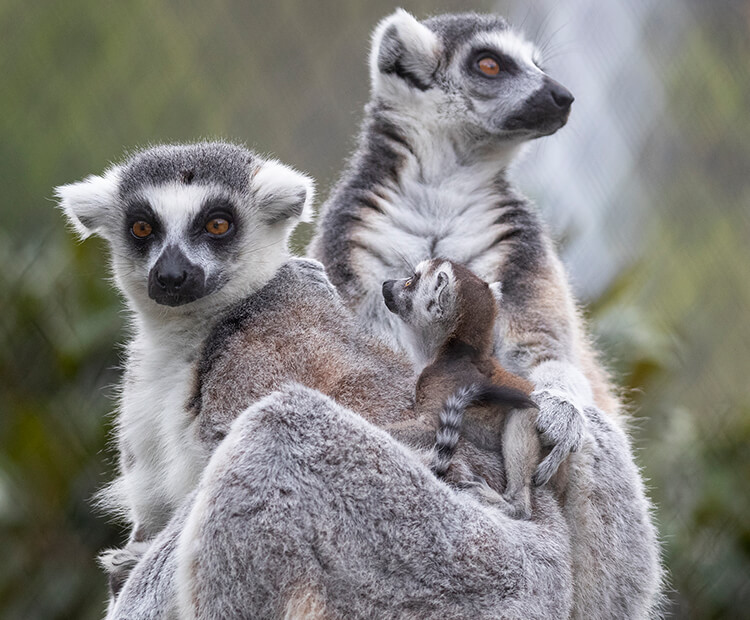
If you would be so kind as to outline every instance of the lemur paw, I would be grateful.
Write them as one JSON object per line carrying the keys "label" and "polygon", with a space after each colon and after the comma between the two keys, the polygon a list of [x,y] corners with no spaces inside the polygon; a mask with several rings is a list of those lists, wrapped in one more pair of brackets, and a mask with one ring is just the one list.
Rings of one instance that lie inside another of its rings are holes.
{"label": "lemur paw", "polygon": [[537,486],[546,485],[570,453],[579,450],[583,443],[585,427],[585,421],[581,411],[561,394],[553,393],[547,390],[540,390],[533,393],[532,397],[539,407],[539,412],[537,418],[537,428],[539,432],[542,446],[551,447],[551,451],[538,466],[533,477],[533,483]]}
{"label": "lemur paw", "polygon": [[295,262],[300,274],[304,279],[308,280],[317,285],[321,285],[327,290],[331,292],[337,292],[327,275],[324,266],[317,260],[306,258],[296,258]]}

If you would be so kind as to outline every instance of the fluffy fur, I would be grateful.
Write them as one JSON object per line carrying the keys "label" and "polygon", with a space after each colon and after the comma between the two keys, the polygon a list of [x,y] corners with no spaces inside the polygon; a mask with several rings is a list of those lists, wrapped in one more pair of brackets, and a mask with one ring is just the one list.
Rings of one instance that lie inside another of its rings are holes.
{"label": "fluffy fur", "polygon": [[[641,618],[648,617],[655,592],[643,595],[655,557],[632,548],[649,527],[638,477],[630,459],[627,439],[609,418],[593,408],[583,409],[589,436],[573,460],[575,471],[561,512],[551,487],[532,489],[533,516],[529,521],[511,519],[495,508],[439,483],[413,452],[357,415],[311,389],[292,385],[268,396],[240,414],[208,464],[195,495],[157,539],[125,585],[111,618],[405,618],[590,618]],[[582,578],[590,579],[608,566],[607,574],[576,600],[570,563]],[[571,548],[569,524],[588,530],[597,544]],[[605,520],[598,512],[609,506]],[[574,511],[577,522],[564,517]]]}
{"label": "fluffy fur", "polygon": [[535,519],[529,522],[514,521],[439,483],[416,456],[379,429],[324,396],[301,386],[292,386],[261,401],[239,417],[207,467],[177,551],[179,616],[183,618],[447,618],[555,618],[565,616],[570,604],[569,552],[566,528],[549,490],[537,491]]}

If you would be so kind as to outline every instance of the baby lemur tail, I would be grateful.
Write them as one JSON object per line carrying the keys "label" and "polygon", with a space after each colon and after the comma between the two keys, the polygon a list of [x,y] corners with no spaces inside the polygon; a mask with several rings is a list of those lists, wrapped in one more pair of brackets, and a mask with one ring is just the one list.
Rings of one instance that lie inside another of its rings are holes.
{"label": "baby lemur tail", "polygon": [[536,408],[535,404],[521,391],[514,388],[475,383],[468,386],[462,386],[447,398],[439,415],[439,422],[433,454],[431,469],[438,478],[444,478],[451,464],[459,439],[464,413],[467,407],[476,404],[493,404],[515,409]]}

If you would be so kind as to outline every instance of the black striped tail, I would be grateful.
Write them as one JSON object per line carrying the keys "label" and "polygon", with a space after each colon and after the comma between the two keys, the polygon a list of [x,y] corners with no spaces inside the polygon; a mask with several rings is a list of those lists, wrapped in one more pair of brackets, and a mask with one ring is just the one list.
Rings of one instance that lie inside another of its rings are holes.
{"label": "black striped tail", "polygon": [[464,415],[466,408],[473,404],[492,403],[516,409],[536,408],[535,403],[525,394],[519,390],[513,388],[490,385],[473,384],[460,388],[447,398],[439,415],[439,422],[433,454],[431,469],[438,478],[444,478],[450,466],[458,444]]}

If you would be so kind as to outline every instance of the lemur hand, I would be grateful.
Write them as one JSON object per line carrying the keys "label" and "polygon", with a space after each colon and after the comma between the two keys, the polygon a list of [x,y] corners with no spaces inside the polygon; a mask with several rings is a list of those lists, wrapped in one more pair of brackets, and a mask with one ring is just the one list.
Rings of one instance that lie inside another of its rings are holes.
{"label": "lemur hand", "polygon": [[548,482],[571,453],[581,448],[586,430],[586,422],[581,409],[592,401],[591,391],[587,380],[573,365],[565,362],[550,361],[539,365],[530,375],[537,388],[532,394],[532,398],[539,406],[537,425],[542,445],[553,448],[539,465],[534,475],[533,481],[535,485],[540,486]]}
{"label": "lemur hand", "polygon": [[565,394],[558,394],[543,390],[534,392],[531,396],[540,408],[537,417],[537,428],[539,432],[542,446],[553,448],[538,466],[533,477],[533,483],[538,486],[546,485],[571,452],[579,450],[583,442],[585,421],[580,410],[570,402],[565,400]]}
{"label": "lemur hand", "polygon": [[324,289],[329,292],[336,293],[336,289],[330,281],[322,264],[316,260],[307,258],[295,258],[294,263],[301,277],[310,282],[316,285],[322,285]]}

